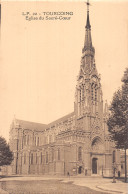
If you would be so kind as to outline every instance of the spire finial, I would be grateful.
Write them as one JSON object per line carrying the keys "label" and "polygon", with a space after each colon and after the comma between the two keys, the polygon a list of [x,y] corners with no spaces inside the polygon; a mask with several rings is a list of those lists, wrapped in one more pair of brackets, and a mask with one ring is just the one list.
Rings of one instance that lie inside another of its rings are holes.
{"label": "spire finial", "polygon": [[86,5],[87,3],[87,12],[89,12],[89,7],[90,5],[89,0],[87,0]]}
{"label": "spire finial", "polygon": [[87,6],[87,16],[85,28],[85,36],[84,47],[82,51],[83,52],[88,48],[92,48],[91,32],[91,27],[89,17],[89,7],[90,5],[89,0],[87,0],[86,4]]}
{"label": "spire finial", "polygon": [[87,0],[86,4],[87,6],[87,17],[86,28],[90,29],[91,27],[89,19],[89,7],[90,5],[89,0]]}

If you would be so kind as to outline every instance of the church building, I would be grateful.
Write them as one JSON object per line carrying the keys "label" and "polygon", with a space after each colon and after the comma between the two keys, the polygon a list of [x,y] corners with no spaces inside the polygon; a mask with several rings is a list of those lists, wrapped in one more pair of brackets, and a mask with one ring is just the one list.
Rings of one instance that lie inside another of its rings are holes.
{"label": "church building", "polygon": [[10,147],[14,155],[14,159],[11,165],[12,174],[37,174],[65,175],[69,174],[74,176],[80,174],[86,176],[98,175],[107,176],[112,176],[113,172],[113,164],[116,159],[116,164],[120,167],[120,159],[118,155],[118,151],[114,149],[114,142],[110,138],[106,122],[108,115],[108,110],[107,103],[105,103],[103,111],[103,97],[100,76],[98,73],[95,61],[95,49],[92,43],[90,19],[89,18],[89,5],[87,2],[87,16],[85,28],[85,39],[82,51],[80,70],[77,79],[77,84],[75,90],[75,100],[73,112],[57,120],[46,125],[27,121],[20,120],[15,118],[11,124],[10,135]]}

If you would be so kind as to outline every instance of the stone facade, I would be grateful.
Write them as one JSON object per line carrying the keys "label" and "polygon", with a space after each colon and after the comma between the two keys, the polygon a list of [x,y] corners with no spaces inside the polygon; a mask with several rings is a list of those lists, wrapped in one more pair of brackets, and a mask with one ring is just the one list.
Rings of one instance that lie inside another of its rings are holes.
{"label": "stone facade", "polygon": [[14,119],[11,126],[10,133],[10,147],[14,154],[14,160],[11,166],[12,170],[12,174],[37,174],[66,175],[68,174],[73,175],[82,174],[86,176],[97,175],[112,176],[112,170],[113,156],[113,152],[116,156],[118,165],[120,165],[120,157],[118,157],[118,151],[115,151],[114,144],[110,138],[106,122],[108,114],[107,102],[103,112],[103,105],[102,90],[100,80],[100,75],[98,74],[95,62],[95,50],[92,44],[91,33],[91,27],[89,19],[89,11],[87,11],[87,20],[85,28],[85,39],[84,46],[82,50],[82,54],[79,74],[77,79],[77,83],[75,95],[74,112],[47,125]]}

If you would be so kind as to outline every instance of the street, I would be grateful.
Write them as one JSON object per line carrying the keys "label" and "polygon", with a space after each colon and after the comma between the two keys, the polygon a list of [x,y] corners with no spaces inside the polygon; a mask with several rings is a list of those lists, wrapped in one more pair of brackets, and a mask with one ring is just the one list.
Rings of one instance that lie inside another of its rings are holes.
{"label": "street", "polygon": [[64,183],[58,180],[53,180],[45,181],[47,180],[42,181],[38,180],[40,181],[4,181],[0,183],[2,189],[7,191],[10,194],[87,194],[93,194],[93,193],[97,194],[101,194],[104,192],[100,192],[92,190],[86,187],[82,186],[73,185],[71,180],[67,183]]}

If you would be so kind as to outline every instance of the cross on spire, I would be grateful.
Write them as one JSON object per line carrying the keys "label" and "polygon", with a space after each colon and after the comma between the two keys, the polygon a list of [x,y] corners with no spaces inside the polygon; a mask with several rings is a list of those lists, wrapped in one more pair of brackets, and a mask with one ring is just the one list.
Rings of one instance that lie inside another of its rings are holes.
{"label": "cross on spire", "polygon": [[88,29],[92,28],[91,27],[89,19],[89,7],[90,5],[89,0],[87,0],[86,4],[87,6],[87,17],[86,28]]}
{"label": "cross on spire", "polygon": [[87,51],[87,48],[92,48],[92,44],[91,33],[91,28],[89,16],[89,7],[90,5],[89,0],[86,1],[88,2],[85,2],[87,6],[87,15],[85,29],[85,36],[84,47],[82,51],[83,53],[86,49]]}
{"label": "cross on spire", "polygon": [[87,10],[89,13],[89,7],[90,5],[89,0],[87,0],[86,5],[87,3]]}

